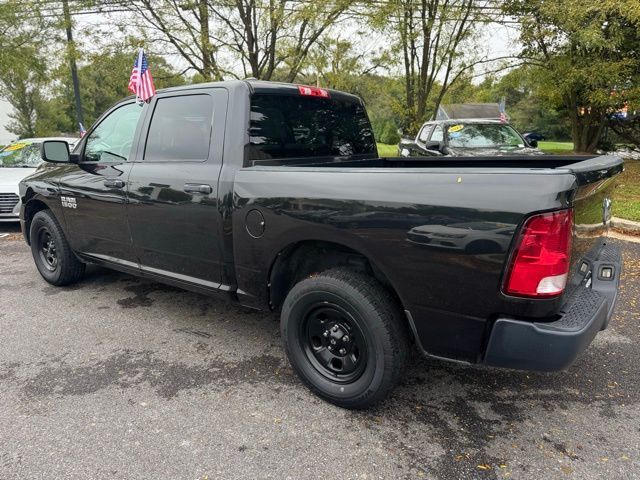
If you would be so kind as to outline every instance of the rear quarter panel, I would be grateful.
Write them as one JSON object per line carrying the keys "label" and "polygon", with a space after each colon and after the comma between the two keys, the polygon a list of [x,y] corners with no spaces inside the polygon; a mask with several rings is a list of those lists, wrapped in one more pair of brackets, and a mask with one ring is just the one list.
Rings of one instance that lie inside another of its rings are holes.
{"label": "rear quarter panel", "polygon": [[[263,305],[267,300],[269,271],[278,253],[293,243],[308,240],[329,241],[352,248],[367,257],[390,281],[406,309],[411,312],[423,349],[432,354],[475,361],[480,350],[488,320],[497,313],[548,314],[557,308],[557,303],[507,299],[500,291],[501,277],[512,237],[525,216],[531,212],[566,207],[575,188],[574,175],[514,170],[463,172],[446,169],[431,171],[419,170],[277,167],[253,167],[239,170],[235,176],[233,225],[235,266],[239,291]],[[259,238],[254,238],[246,231],[245,220],[247,213],[254,209],[259,210],[265,218],[265,233]]]}

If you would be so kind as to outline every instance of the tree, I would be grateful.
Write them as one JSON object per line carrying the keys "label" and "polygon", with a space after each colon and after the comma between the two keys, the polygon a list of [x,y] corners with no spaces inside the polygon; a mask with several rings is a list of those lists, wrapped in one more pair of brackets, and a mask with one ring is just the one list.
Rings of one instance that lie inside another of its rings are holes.
{"label": "tree", "polygon": [[[133,54],[134,48],[114,45],[113,51],[91,54],[86,57],[78,72],[82,89],[82,103],[88,129],[97,118],[115,103],[125,97],[131,95],[127,88],[133,62]],[[77,130],[73,100],[73,89],[67,66],[63,64],[52,72],[54,83],[49,98],[40,102],[37,111],[36,129],[39,136],[46,136],[66,132],[72,132]],[[157,89],[185,84],[185,78],[173,69],[163,58],[151,55],[148,59]]]}
{"label": "tree", "polygon": [[404,75],[405,91],[406,125],[409,131],[415,132],[423,121],[436,111],[449,87],[482,60],[475,55],[473,48],[465,48],[473,44],[475,28],[485,17],[485,10],[493,4],[489,1],[467,0],[398,0],[394,2],[384,2],[373,18],[375,24],[390,34],[394,52],[400,56]]}
{"label": "tree", "polygon": [[[7,127],[9,131],[21,137],[33,136],[36,130],[37,109],[42,97],[42,92],[45,82],[45,63],[39,53],[43,44],[43,35],[48,25],[47,19],[41,15],[38,2],[8,0],[0,4],[0,96],[7,100],[15,110],[9,114],[10,122]],[[23,18],[25,11],[29,11],[29,22]]]}
{"label": "tree", "polygon": [[480,84],[473,84],[470,77],[466,77],[457,82],[448,92],[445,98],[446,103],[474,102],[485,103],[497,103],[504,97],[508,115],[512,124],[521,132],[536,132],[549,139],[566,141],[570,139],[570,129],[567,111],[562,105],[558,106],[549,100],[541,89],[535,75],[531,71],[536,69],[526,65],[513,69],[501,76],[487,75]]}
{"label": "tree", "polygon": [[[25,48],[36,48],[40,45],[42,40],[41,36],[47,25],[46,18],[42,16],[39,8],[40,2],[13,0],[6,0],[0,3],[0,77],[19,63],[29,62],[29,56],[25,56]],[[23,17],[25,12],[29,12],[29,21],[25,21]]]}
{"label": "tree", "polygon": [[25,57],[20,61],[15,63],[13,68],[6,70],[2,76],[0,81],[4,98],[13,106],[13,112],[9,113],[10,122],[5,129],[21,138],[32,137],[36,135],[37,111],[42,101],[42,90],[45,84],[44,65],[32,48],[24,47],[13,51],[21,54]]}
{"label": "tree", "polygon": [[[141,18],[142,22],[135,26],[149,29],[154,42],[163,46],[162,50],[165,51],[169,48],[179,54],[187,66],[187,70],[193,70],[206,81],[221,80],[225,73],[216,59],[221,45],[212,43],[212,36],[210,32],[210,7],[207,0],[193,0],[189,1],[169,0],[162,2],[158,2],[151,0],[136,0],[128,3],[128,7],[137,15],[133,18]],[[126,18],[126,25],[130,25],[130,19]]]}
{"label": "tree", "polygon": [[[213,80],[231,76],[253,77],[270,81],[279,70],[282,79],[290,82],[294,80],[300,71],[311,49],[329,28],[334,25],[352,4],[354,0],[311,1],[289,0],[193,0],[189,1],[169,0],[160,4],[151,0],[133,0],[129,5],[144,21],[142,26],[150,30],[154,40],[166,44],[182,57],[183,61],[205,79]],[[239,61],[240,74],[234,61]]]}
{"label": "tree", "polygon": [[562,2],[549,2],[545,0],[508,0],[505,6],[507,13],[518,15],[521,20],[521,40],[524,46],[522,56],[533,67],[530,72],[540,86],[540,91],[559,107],[564,107],[569,115],[574,150],[580,152],[593,152],[597,147],[602,133],[612,113],[637,100],[640,93],[640,4],[635,0],[566,0]]}

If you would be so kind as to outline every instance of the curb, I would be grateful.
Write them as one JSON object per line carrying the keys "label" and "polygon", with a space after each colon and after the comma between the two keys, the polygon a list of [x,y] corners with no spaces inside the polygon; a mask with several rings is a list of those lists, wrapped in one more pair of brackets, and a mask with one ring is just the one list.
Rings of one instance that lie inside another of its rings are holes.
{"label": "curb", "polygon": [[634,235],[640,235],[640,222],[636,222],[619,218],[617,217],[612,217],[610,221],[611,227],[617,230],[627,234]]}

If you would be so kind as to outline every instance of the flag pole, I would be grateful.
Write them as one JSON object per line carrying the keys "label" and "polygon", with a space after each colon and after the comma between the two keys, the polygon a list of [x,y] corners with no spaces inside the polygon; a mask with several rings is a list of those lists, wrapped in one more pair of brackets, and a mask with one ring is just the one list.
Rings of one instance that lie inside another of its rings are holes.
{"label": "flag pole", "polygon": [[141,46],[139,49],[137,62],[138,68],[137,84],[136,101],[139,103],[143,103],[142,99],[138,97],[141,90],[142,82],[142,65],[144,53],[144,50]]}

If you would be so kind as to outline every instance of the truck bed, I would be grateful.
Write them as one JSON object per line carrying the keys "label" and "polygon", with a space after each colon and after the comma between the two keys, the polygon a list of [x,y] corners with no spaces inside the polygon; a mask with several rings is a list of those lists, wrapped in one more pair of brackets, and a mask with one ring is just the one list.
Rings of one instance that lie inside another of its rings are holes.
{"label": "truck bed", "polygon": [[480,167],[485,168],[515,168],[556,169],[565,167],[575,172],[593,168],[600,164],[605,168],[622,163],[619,157],[611,155],[600,156],[578,155],[550,155],[548,156],[508,156],[464,157],[391,157],[352,159],[333,157],[295,159],[259,160],[252,161],[253,166],[321,167],[368,168],[468,168]]}
{"label": "truck bed", "polygon": [[495,173],[510,173],[509,171],[526,169],[538,172],[551,170],[561,173],[571,173],[576,175],[579,185],[591,183],[601,178],[610,177],[623,171],[623,161],[620,157],[613,155],[592,156],[586,155],[551,155],[547,156],[510,156],[466,157],[399,157],[348,159],[332,157],[308,159],[258,160],[252,162],[254,167],[291,167],[357,169],[366,169],[370,171],[381,169],[407,170],[422,169],[444,170],[449,172],[453,169],[465,169],[465,173],[494,173],[486,169],[495,169]]}

